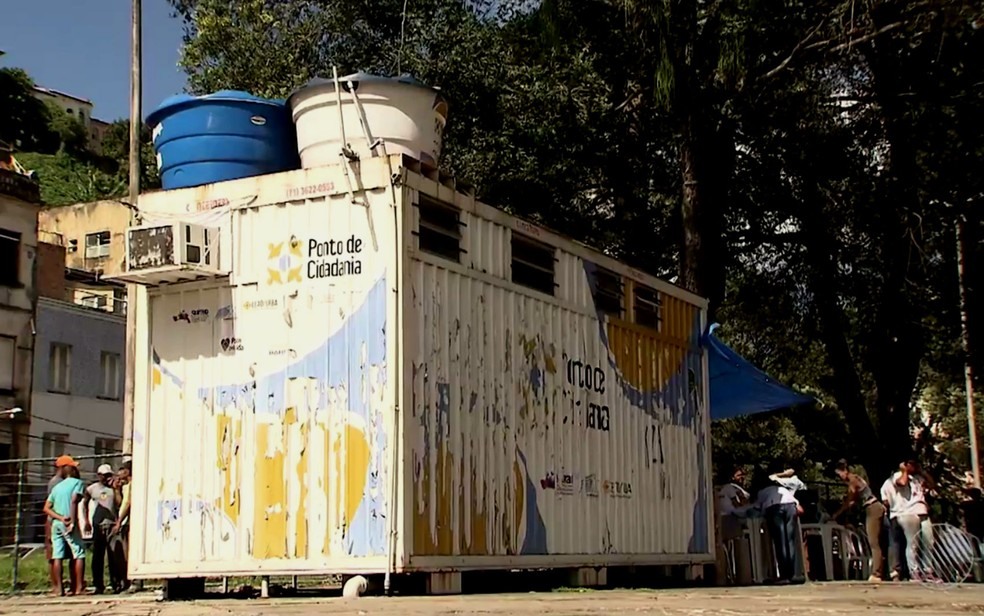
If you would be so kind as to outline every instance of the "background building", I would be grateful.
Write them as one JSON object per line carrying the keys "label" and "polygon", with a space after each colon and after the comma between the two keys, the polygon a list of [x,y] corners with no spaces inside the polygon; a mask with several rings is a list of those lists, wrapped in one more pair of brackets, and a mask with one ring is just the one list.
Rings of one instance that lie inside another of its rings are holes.
{"label": "background building", "polygon": [[114,275],[121,272],[124,265],[126,230],[130,224],[131,213],[129,207],[114,199],[64,206],[44,208],[39,215],[38,222],[41,238],[45,241],[65,247],[66,266],[72,269],[88,271],[102,276]]}
{"label": "background building", "polygon": [[34,278],[37,238],[37,216],[39,209],[39,190],[36,180],[14,170],[10,152],[0,144],[0,160],[5,161],[0,167],[0,459],[26,455],[25,427],[29,421],[33,350],[32,320],[35,294]]}
{"label": "background building", "polygon": [[76,118],[85,126],[89,139],[89,149],[96,153],[101,152],[101,142],[110,123],[92,117],[94,104],[89,100],[58,90],[38,86],[34,86],[35,97],[46,102],[52,102],[70,115]]}

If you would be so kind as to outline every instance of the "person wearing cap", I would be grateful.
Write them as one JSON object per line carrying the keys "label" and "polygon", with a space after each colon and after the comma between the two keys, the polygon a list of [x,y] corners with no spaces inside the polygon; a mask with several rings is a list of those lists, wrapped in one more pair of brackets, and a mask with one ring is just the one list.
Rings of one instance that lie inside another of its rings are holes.
{"label": "person wearing cap", "polygon": [[108,563],[110,583],[114,592],[120,592],[122,588],[119,563],[114,553],[110,548],[110,538],[112,530],[118,519],[116,497],[112,482],[115,473],[110,465],[102,464],[97,470],[98,480],[85,489],[83,511],[89,511],[90,501],[94,501],[96,506],[92,514],[91,528],[93,541],[92,572],[95,595],[105,593],[104,574],[104,565]]}
{"label": "person wearing cap", "polygon": [[73,581],[69,594],[82,594],[84,590],[85,551],[81,539],[78,516],[78,507],[84,490],[82,481],[76,477],[78,463],[70,456],[64,455],[55,460],[61,479],[52,489],[45,502],[44,513],[51,519],[52,553],[52,573],[53,593],[60,596],[63,592],[62,581],[62,561],[69,558]]}
{"label": "person wearing cap", "polygon": [[883,570],[884,562],[881,542],[883,527],[883,523],[887,510],[864,479],[850,470],[848,463],[844,458],[837,462],[834,470],[836,474],[847,486],[847,493],[841,507],[832,515],[832,519],[837,520],[856,504],[860,504],[865,516],[865,529],[872,552],[870,582],[880,582],[883,578]]}

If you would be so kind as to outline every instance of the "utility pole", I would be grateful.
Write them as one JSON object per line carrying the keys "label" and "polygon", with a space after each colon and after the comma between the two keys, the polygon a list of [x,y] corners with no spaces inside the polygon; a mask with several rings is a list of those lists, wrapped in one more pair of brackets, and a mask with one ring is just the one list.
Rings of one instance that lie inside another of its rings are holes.
{"label": "utility pole", "polygon": [[966,234],[966,220],[963,214],[958,214],[956,221],[956,249],[958,269],[958,279],[960,303],[959,302],[962,336],[962,345],[964,357],[964,366],[969,443],[974,487],[981,488],[980,464],[976,426],[976,417],[974,395],[973,373],[971,365],[968,302],[967,291],[965,278],[966,274],[965,256]]}
{"label": "utility pole", "polygon": [[[129,148],[129,185],[130,219],[132,225],[134,221],[140,190],[140,179],[141,163],[140,159],[142,118],[141,109],[142,85],[142,62],[141,41],[142,35],[141,0],[132,0],[130,105]],[[127,454],[132,454],[134,412],[134,383],[136,342],[135,338],[136,314],[136,286],[128,282],[127,287],[126,322],[126,351],[124,398],[123,452]]]}

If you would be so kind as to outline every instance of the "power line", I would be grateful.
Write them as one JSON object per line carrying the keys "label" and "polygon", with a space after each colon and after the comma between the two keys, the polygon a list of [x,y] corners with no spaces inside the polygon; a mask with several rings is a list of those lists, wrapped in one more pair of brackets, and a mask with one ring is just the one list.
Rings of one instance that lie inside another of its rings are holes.
{"label": "power line", "polygon": [[76,430],[87,432],[103,436],[120,439],[121,435],[104,432],[70,424],[51,419],[43,416],[31,413],[30,417],[33,419],[38,419],[45,422]]}
{"label": "power line", "polygon": [[[83,443],[65,440],[56,440],[46,439],[42,436],[33,435],[28,433],[19,435],[31,439],[65,445],[71,445],[88,450],[95,450],[95,446],[93,444]],[[4,429],[0,429],[0,433],[15,436],[14,432]],[[108,456],[117,455],[123,452],[105,451],[104,455]]]}

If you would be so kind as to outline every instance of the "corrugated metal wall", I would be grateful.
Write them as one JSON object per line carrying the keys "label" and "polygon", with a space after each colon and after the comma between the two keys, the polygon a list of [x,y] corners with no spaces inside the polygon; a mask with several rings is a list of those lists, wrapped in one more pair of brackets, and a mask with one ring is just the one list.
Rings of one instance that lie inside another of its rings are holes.
{"label": "corrugated metal wall", "polygon": [[235,286],[179,286],[151,297],[152,379],[146,428],[137,446],[145,461],[147,523],[142,554],[145,571],[250,571],[260,567],[284,570],[316,570],[336,567],[348,559],[386,556],[391,511],[387,451],[394,437],[388,336],[394,336],[387,324],[395,307],[386,278],[395,258],[392,196],[381,191],[371,195],[373,224],[370,228],[366,209],[343,196],[233,211],[223,224],[232,226]]}
{"label": "corrugated metal wall", "polygon": [[598,315],[591,293],[593,263],[558,251],[556,299],[509,282],[509,229],[463,213],[467,266],[419,252],[410,264],[411,306],[405,322],[421,324],[407,330],[406,371],[412,376],[407,431],[413,466],[410,478],[411,565],[467,562],[420,557],[487,556],[584,556],[584,562],[614,562],[625,555],[658,555],[634,561],[683,562],[709,554],[708,449],[704,359],[698,343],[703,319],[700,307],[661,292],[661,324],[652,329]]}

